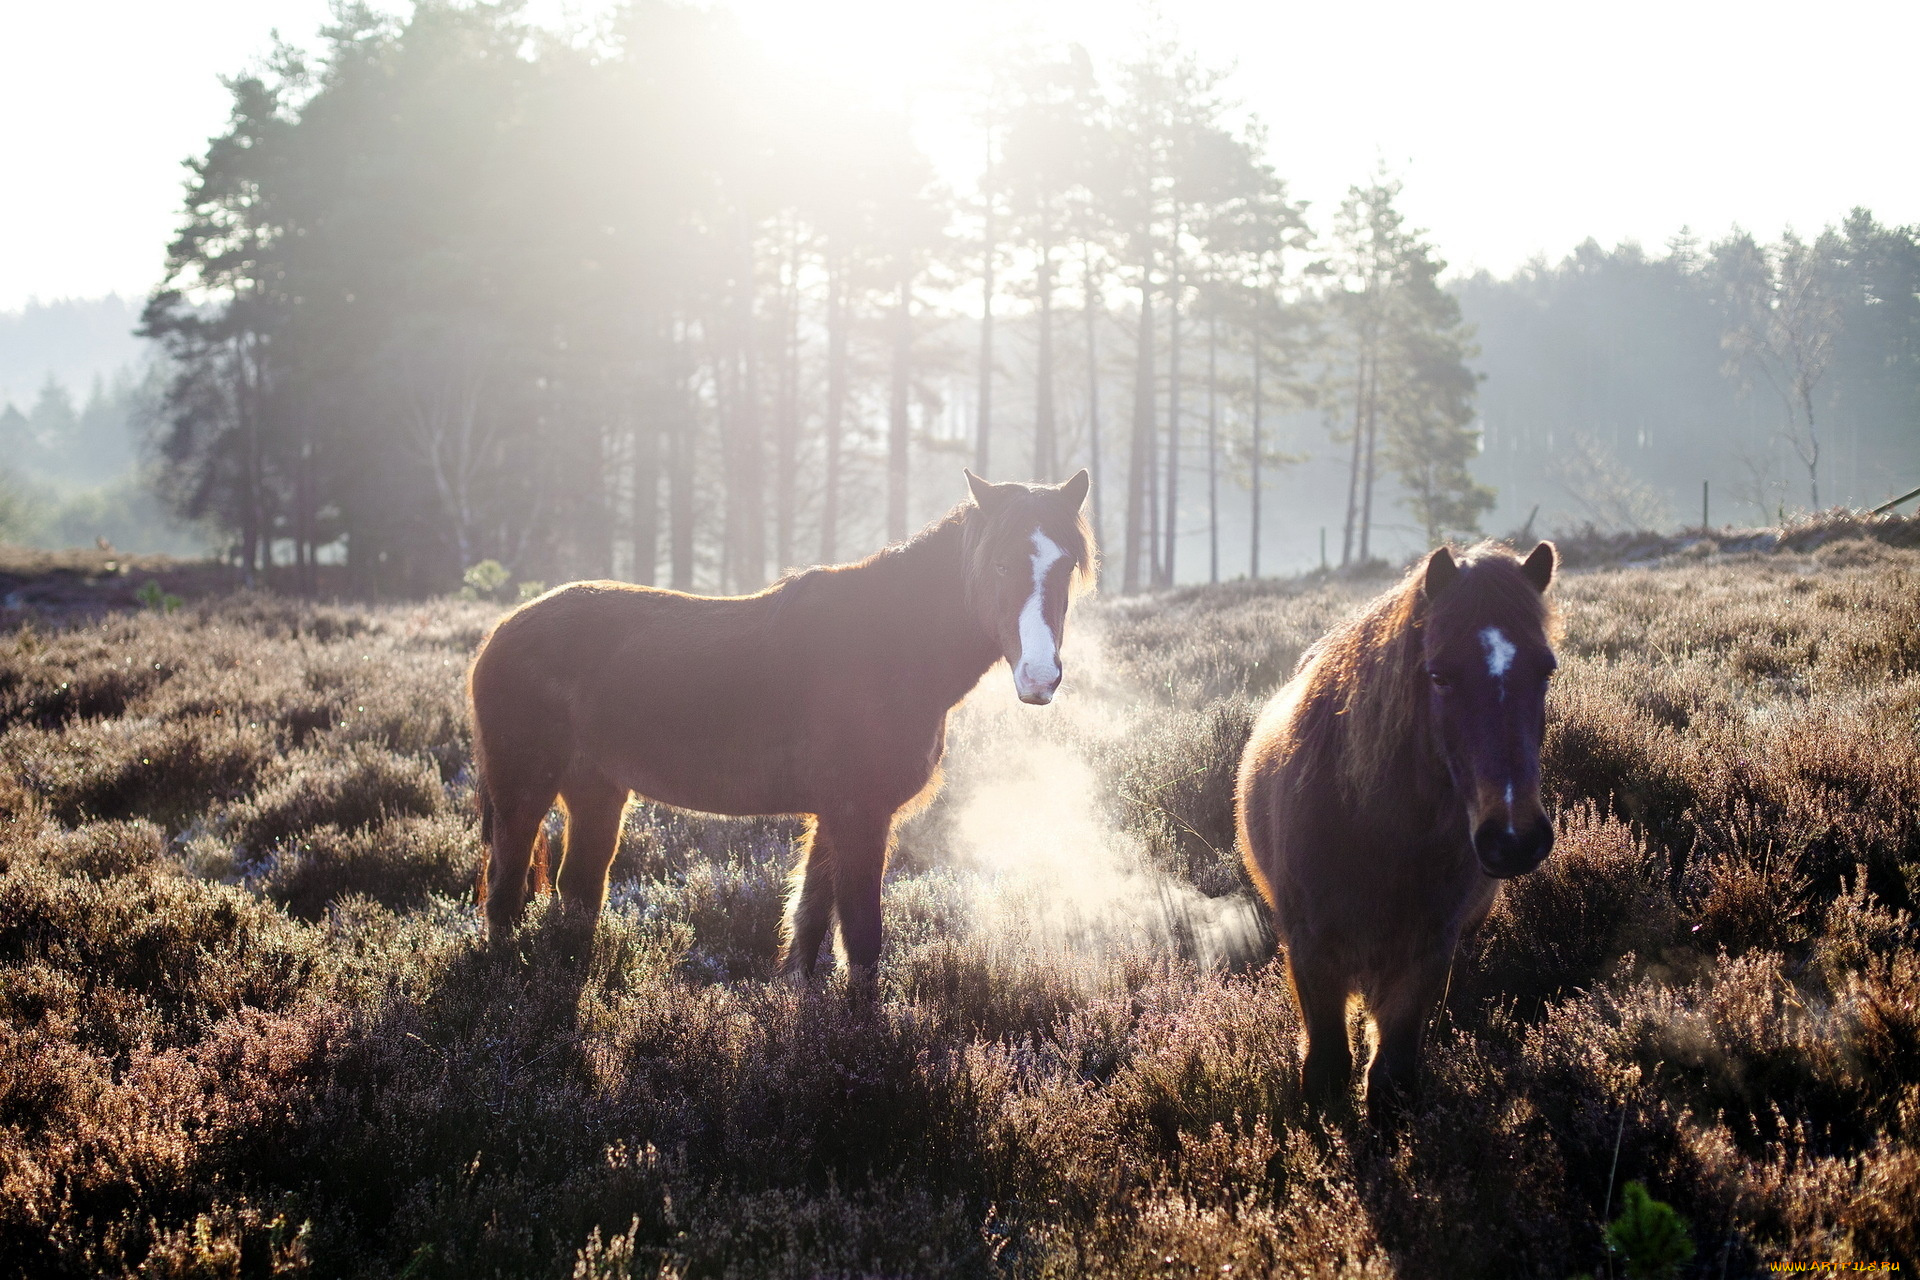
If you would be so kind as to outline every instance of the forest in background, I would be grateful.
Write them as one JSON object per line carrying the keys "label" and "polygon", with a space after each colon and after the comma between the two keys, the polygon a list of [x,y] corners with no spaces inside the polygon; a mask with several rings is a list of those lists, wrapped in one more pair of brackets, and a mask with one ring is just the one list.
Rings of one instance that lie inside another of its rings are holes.
{"label": "forest in background", "polygon": [[[971,89],[979,162],[972,174],[942,176],[915,143],[908,113],[862,102],[769,61],[721,15],[642,3],[595,43],[564,43],[496,9],[423,5],[405,20],[347,11],[316,56],[282,48],[261,74],[236,77],[230,125],[193,164],[185,220],[143,322],[163,354],[142,403],[121,408],[143,469],[125,473],[250,572],[277,563],[291,585],[376,595],[441,591],[484,558],[534,581],[606,575],[705,589],[751,589],[792,564],[851,557],[910,530],[960,497],[959,467],[1041,480],[1091,467],[1111,586],[1126,589],[1404,555],[1445,535],[1697,524],[1701,480],[1713,483],[1713,522],[1774,520],[1793,509],[1884,501],[1920,473],[1920,236],[1859,211],[1812,239],[1678,236],[1662,255],[1587,243],[1561,263],[1443,282],[1440,250],[1404,222],[1392,175],[1373,174],[1335,210],[1293,200],[1276,165],[1285,134],[1238,111],[1227,76],[1165,41],[1123,65],[1097,68],[1079,50],[1012,47],[981,63]],[[1,422],[12,493],[39,486],[38,539],[92,541],[57,461],[58,388],[43,386]]]}

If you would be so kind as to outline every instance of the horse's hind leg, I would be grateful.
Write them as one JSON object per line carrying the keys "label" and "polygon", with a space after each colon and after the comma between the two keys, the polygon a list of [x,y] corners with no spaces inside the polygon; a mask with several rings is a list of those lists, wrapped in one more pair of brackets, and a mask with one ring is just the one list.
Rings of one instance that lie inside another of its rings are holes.
{"label": "horse's hind leg", "polygon": [[531,887],[530,870],[543,823],[554,798],[551,791],[541,796],[536,789],[511,791],[501,788],[493,793],[485,904],[490,933],[501,937],[522,919]]}
{"label": "horse's hind leg", "polygon": [[1303,946],[1287,945],[1287,962],[1290,979],[1302,1015],[1305,1054],[1302,1075],[1302,1090],[1309,1104],[1320,1108],[1349,1098],[1352,1087],[1353,1061],[1348,1034],[1347,1011],[1351,992],[1347,979]]}
{"label": "horse's hind leg", "polygon": [[801,865],[796,870],[783,925],[781,950],[777,962],[777,972],[809,977],[814,970],[821,944],[831,923],[835,897],[833,844],[825,831],[816,820],[808,831]]}
{"label": "horse's hind leg", "polygon": [[629,791],[596,774],[576,774],[564,782],[559,796],[567,814],[564,850],[555,880],[563,905],[596,916],[604,906],[609,868],[616,853]]}

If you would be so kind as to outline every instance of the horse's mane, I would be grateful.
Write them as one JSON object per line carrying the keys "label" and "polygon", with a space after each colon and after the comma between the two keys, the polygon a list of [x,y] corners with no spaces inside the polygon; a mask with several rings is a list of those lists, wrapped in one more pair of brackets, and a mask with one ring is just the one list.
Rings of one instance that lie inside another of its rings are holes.
{"label": "horse's mane", "polygon": [[1446,626],[1469,609],[1482,622],[1552,626],[1552,613],[1545,599],[1520,573],[1520,562],[1501,544],[1481,542],[1463,555],[1459,578],[1437,603],[1428,601],[1424,588],[1425,559],[1417,562],[1404,578],[1307,650],[1296,672],[1307,680],[1297,734],[1334,772],[1347,798],[1363,805],[1377,802],[1408,781],[1393,770],[1394,757],[1428,737],[1428,706],[1424,640],[1428,626]]}
{"label": "horse's mane", "polygon": [[[759,594],[774,597],[777,611],[814,584],[859,571],[885,570],[913,565],[933,545],[958,538],[967,581],[985,580],[992,549],[1012,526],[1030,516],[1033,509],[1022,503],[1008,503],[989,513],[968,499],[959,503],[903,541],[890,544],[861,559],[837,564],[800,567],[788,570]],[[1067,534],[1059,543],[1073,558],[1075,569],[1071,590],[1075,597],[1092,588],[1097,575],[1098,551],[1092,530],[1083,512],[1075,514],[1071,521],[1050,521],[1054,534]]]}

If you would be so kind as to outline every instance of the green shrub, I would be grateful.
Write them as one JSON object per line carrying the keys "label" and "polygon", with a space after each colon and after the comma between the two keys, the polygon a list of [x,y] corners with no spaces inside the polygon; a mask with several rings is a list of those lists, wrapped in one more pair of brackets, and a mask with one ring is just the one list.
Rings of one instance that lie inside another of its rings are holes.
{"label": "green shrub", "polygon": [[1686,1223],[1669,1205],[1652,1198],[1640,1182],[1629,1182],[1624,1189],[1622,1215],[1607,1227],[1606,1238],[1609,1246],[1620,1255],[1631,1280],[1667,1280],[1693,1258],[1695,1251]]}

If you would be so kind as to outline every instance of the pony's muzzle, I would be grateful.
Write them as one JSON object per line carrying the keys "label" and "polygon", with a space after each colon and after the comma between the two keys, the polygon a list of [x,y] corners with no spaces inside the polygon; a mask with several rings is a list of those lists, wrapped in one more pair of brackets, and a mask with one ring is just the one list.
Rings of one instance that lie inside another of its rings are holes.
{"label": "pony's muzzle", "polygon": [[1023,661],[1016,666],[1014,673],[1016,690],[1021,701],[1034,705],[1046,705],[1051,702],[1064,673],[1057,665],[1037,666]]}
{"label": "pony's muzzle", "polygon": [[1543,816],[1518,832],[1497,819],[1489,819],[1476,829],[1473,839],[1474,850],[1486,874],[1497,879],[1513,878],[1536,869],[1547,857],[1554,843],[1554,827]]}

